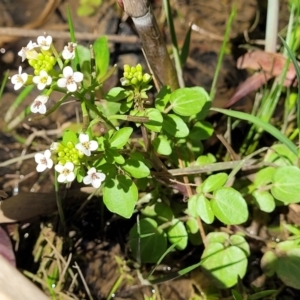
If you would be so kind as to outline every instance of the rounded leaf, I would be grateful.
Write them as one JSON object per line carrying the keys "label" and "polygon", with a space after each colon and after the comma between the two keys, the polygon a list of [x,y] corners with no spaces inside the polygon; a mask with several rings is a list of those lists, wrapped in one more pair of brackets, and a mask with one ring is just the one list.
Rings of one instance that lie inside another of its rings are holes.
{"label": "rounded leaf", "polygon": [[222,222],[227,225],[232,225],[241,224],[247,221],[248,217],[248,209],[247,204],[245,200],[239,192],[232,188],[225,187],[219,189],[215,191],[214,197],[210,202],[213,211],[216,217]]}
{"label": "rounded leaf", "polygon": [[217,173],[219,174],[211,175],[203,182],[201,190],[205,193],[208,193],[213,191],[222,187],[226,184],[228,177],[229,176],[225,173]]}
{"label": "rounded leaf", "polygon": [[186,223],[187,230],[191,233],[194,234],[198,232],[199,232],[198,222],[197,222],[196,218],[191,218],[193,217],[189,218],[187,222]]}
{"label": "rounded leaf", "polygon": [[167,239],[162,229],[158,228],[156,221],[150,218],[146,218],[141,220],[140,220],[139,224],[135,224],[130,231],[129,236],[129,244],[133,255],[137,261],[141,261],[143,263],[156,263],[165,252],[167,248]]}
{"label": "rounded leaf", "polygon": [[299,248],[295,248],[288,251],[286,256],[279,257],[277,263],[276,272],[278,276],[282,281],[284,284],[290,287],[300,290],[300,280],[299,282],[300,274],[300,250]]}
{"label": "rounded leaf", "polygon": [[261,210],[268,213],[272,212],[275,208],[276,206],[275,201],[273,197],[269,192],[265,191],[258,191],[258,190],[253,192],[253,196],[255,199],[260,209]]}
{"label": "rounded leaf", "polygon": [[214,243],[213,244],[209,244],[203,253],[201,259],[203,262],[201,266],[204,270],[206,272],[212,276],[212,279],[215,283],[217,287],[222,288],[229,288],[233,286],[238,282],[238,277],[243,278],[246,273],[247,265],[248,263],[246,255],[243,250],[235,246],[231,246],[225,249],[222,244]]}
{"label": "rounded leaf", "polygon": [[159,135],[152,141],[152,144],[157,153],[161,154],[162,155],[170,155],[172,152],[172,148],[170,142],[165,136]]}
{"label": "rounded leaf", "polygon": [[174,216],[173,212],[170,207],[166,204],[162,202],[159,202],[155,204],[155,208],[154,209],[156,213],[158,219],[159,219],[165,222],[170,221],[172,220]]}
{"label": "rounded leaf", "polygon": [[184,225],[183,222],[177,219],[173,219],[172,223],[174,224],[167,230],[167,235],[169,240],[171,244],[176,244],[176,246],[175,247],[180,250],[182,250],[186,248],[188,241],[188,234]]}
{"label": "rounded leaf", "polygon": [[287,204],[300,202],[300,169],[295,166],[286,166],[284,167],[280,167],[275,170],[273,177],[273,184],[271,190],[272,195],[277,199]]}
{"label": "rounded leaf", "polygon": [[143,178],[148,176],[149,174],[150,176],[150,171],[148,167],[141,161],[129,158],[129,160],[128,158],[122,166],[121,164],[122,169],[129,173],[132,177],[137,178]]}
{"label": "rounded leaf", "polygon": [[184,116],[191,116],[196,114],[200,112],[206,103],[209,99],[209,95],[203,88],[199,87],[192,88],[182,88],[178,89],[171,93],[170,98],[170,102],[172,106],[173,111],[179,115]]}
{"label": "rounded leaf", "polygon": [[214,132],[213,125],[210,123],[206,121],[201,121],[196,122],[191,130],[189,137],[191,139],[197,141],[201,140],[205,140],[209,138],[213,133]]}
{"label": "rounded leaf", "polygon": [[183,138],[189,135],[189,130],[186,124],[183,120],[183,119],[176,115],[172,114],[169,114],[164,117],[163,125],[162,126],[163,130],[172,136],[179,138]]}
{"label": "rounded leaf", "polygon": [[124,128],[122,128],[115,132],[109,141],[112,148],[115,148],[120,149],[124,147],[129,140],[131,133],[132,135],[133,129],[134,128],[126,127]]}
{"label": "rounded leaf", "polygon": [[119,175],[114,179],[110,179],[105,181],[105,185],[103,191],[103,200],[108,210],[121,216],[125,218],[129,218],[132,216],[136,203],[138,199],[138,192],[137,188],[135,184],[129,177],[123,175]]}
{"label": "rounded leaf", "polygon": [[196,198],[196,209],[197,213],[202,220],[206,223],[209,224],[213,223],[214,219],[214,214],[211,207],[210,202],[203,194],[199,194]]}
{"label": "rounded leaf", "polygon": [[156,132],[160,132],[161,130],[163,119],[162,115],[160,111],[154,108],[150,108],[145,110],[145,116],[149,118],[149,121],[145,123],[144,122],[145,127],[152,131]]}

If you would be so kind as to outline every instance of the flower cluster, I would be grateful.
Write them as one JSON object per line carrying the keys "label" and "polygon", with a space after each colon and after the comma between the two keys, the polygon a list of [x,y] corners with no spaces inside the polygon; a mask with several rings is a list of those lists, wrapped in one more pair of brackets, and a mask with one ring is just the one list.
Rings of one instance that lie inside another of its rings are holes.
{"label": "flower cluster", "polygon": [[[19,72],[11,77],[11,81],[16,91],[26,85],[35,84],[38,90],[43,91],[43,94],[38,96],[31,105],[31,111],[34,113],[46,114],[46,104],[52,91],[56,89],[56,87],[62,88],[67,90],[67,92],[74,93],[80,88],[80,84],[83,80],[83,75],[81,72],[75,71],[69,66],[67,65],[70,60],[74,59],[75,55],[76,43],[68,43],[68,45],[64,47],[60,58],[52,42],[52,37],[48,35],[49,36],[39,36],[36,43],[31,41],[17,53],[22,58],[22,62],[27,59],[29,64],[33,69],[33,73],[32,75],[22,71],[22,66],[19,67]],[[61,56],[64,61],[59,64],[60,68],[60,72],[55,68],[59,59],[61,62]]]}
{"label": "flower cluster", "polygon": [[[42,172],[53,167],[54,161],[57,163],[54,168],[59,174],[57,178],[58,182],[62,183],[74,181],[78,172],[82,167],[86,167],[87,165],[85,158],[91,156],[93,151],[97,150],[99,144],[94,140],[90,140],[88,134],[81,133],[79,136],[79,142],[75,145],[70,141],[65,145],[59,143],[55,143],[51,145],[50,150],[48,149],[43,153],[37,153],[35,156],[35,160],[37,164],[36,170],[39,172]],[[95,167],[90,167],[87,171],[86,175],[83,179],[84,184],[91,184],[95,188],[99,188],[104,180],[106,176],[102,173],[97,171]]]}
{"label": "flower cluster", "polygon": [[124,70],[123,77],[120,79],[122,86],[130,86],[130,85],[138,87],[142,85],[143,84],[147,84],[152,78],[150,74],[146,73],[143,74],[143,69],[141,65],[139,64],[138,63],[135,67],[131,67],[128,65],[124,65]]}

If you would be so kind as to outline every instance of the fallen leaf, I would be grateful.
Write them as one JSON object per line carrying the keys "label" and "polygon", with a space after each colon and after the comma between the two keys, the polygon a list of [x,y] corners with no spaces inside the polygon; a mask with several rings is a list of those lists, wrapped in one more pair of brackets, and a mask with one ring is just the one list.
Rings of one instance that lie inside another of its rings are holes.
{"label": "fallen leaf", "polygon": [[5,200],[0,201],[0,223],[11,223],[29,220],[36,217],[53,213],[56,209],[56,199],[54,193],[31,193],[23,192],[15,196],[10,197]]}
{"label": "fallen leaf", "polygon": [[14,253],[11,241],[7,233],[4,231],[2,227],[0,227],[0,255],[1,255],[14,266],[16,266],[16,262]]}
{"label": "fallen leaf", "polygon": [[[242,98],[251,92],[256,90],[264,85],[268,80],[272,78],[277,77],[281,74],[285,66],[287,59],[286,57],[279,53],[273,53],[267,52],[260,50],[256,50],[247,53],[237,59],[237,68],[242,69],[248,68],[253,70],[260,71],[259,73],[256,73],[250,77],[244,82],[238,86],[237,90],[226,105],[226,107],[230,107]],[[296,73],[294,66],[292,62],[290,62],[283,85],[288,87],[289,86],[297,86]]]}

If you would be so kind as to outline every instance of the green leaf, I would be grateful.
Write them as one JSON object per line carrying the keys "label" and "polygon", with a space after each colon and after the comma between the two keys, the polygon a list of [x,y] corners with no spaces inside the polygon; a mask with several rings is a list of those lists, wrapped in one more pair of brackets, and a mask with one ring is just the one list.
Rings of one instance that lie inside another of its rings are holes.
{"label": "green leaf", "polygon": [[222,222],[227,225],[232,225],[241,224],[247,221],[248,217],[248,210],[247,203],[239,192],[232,188],[226,187],[219,189],[215,191],[213,199],[210,201],[211,207],[216,217]]}
{"label": "green leaf", "polygon": [[186,248],[188,241],[188,235],[185,227],[182,221],[181,221],[177,219],[173,219],[172,221],[173,225],[167,230],[167,235],[169,240],[171,244],[176,244],[176,248],[180,250],[184,250]]}
{"label": "green leaf", "polygon": [[258,292],[256,293],[248,296],[248,299],[251,300],[256,300],[263,299],[267,299],[272,298],[267,296],[270,296],[276,293],[278,291],[276,290],[267,290],[265,291]]}
{"label": "green leaf", "polygon": [[295,166],[286,166],[284,167],[280,167],[275,170],[273,177],[273,184],[271,190],[272,195],[277,199],[287,204],[299,202],[300,188],[300,169]]}
{"label": "green leaf", "polygon": [[91,84],[91,56],[90,49],[81,45],[77,45],[76,50],[76,59],[71,60],[71,65],[74,71],[78,69],[78,65],[76,64],[76,60],[77,58],[80,67],[80,71],[82,72],[84,76],[84,81],[83,79],[84,86],[87,86]]}
{"label": "green leaf", "polygon": [[135,184],[129,177],[123,175],[119,175],[114,179],[109,179],[105,181],[103,192],[103,200],[108,210],[121,216],[125,218],[129,218],[132,216],[136,203],[138,199],[138,192],[137,188]]}
{"label": "green leaf", "polygon": [[107,73],[109,65],[110,59],[110,54],[107,37],[106,36],[102,36],[95,41],[93,45],[94,53],[95,57],[96,71],[96,80],[100,79],[103,76]]}
{"label": "green leaf", "polygon": [[173,114],[169,114],[164,117],[164,118],[162,126],[163,130],[172,136],[179,138],[183,138],[189,135],[189,130],[185,122],[178,116]]}
{"label": "green leaf", "polygon": [[228,177],[229,176],[225,173],[217,173],[219,174],[211,175],[202,183],[201,188],[202,192],[204,193],[208,193],[213,191],[222,187],[226,184]]}
{"label": "green leaf", "polygon": [[206,237],[207,244],[218,243],[224,244],[228,242],[229,238],[229,234],[224,232],[210,232]]}
{"label": "green leaf", "polygon": [[247,265],[248,264],[246,255],[239,247],[233,246],[226,248],[221,244],[217,243],[213,243],[208,245],[206,249],[205,249],[201,258],[202,263],[201,267],[203,268],[205,272],[211,275],[212,279],[217,287],[222,288],[229,288],[233,286],[238,282],[238,277],[243,278],[246,273]]}
{"label": "green leaf", "polygon": [[133,131],[133,128],[127,127],[123,128],[122,128],[115,132],[109,141],[112,148],[122,149],[126,144],[128,142],[131,135]]}
{"label": "green leaf", "polygon": [[276,206],[275,201],[273,197],[269,192],[265,191],[258,191],[258,190],[253,192],[253,197],[255,198],[256,202],[261,210],[268,213],[272,212],[275,208]]}
{"label": "green leaf", "polygon": [[199,232],[198,222],[197,222],[196,218],[191,218],[193,217],[189,218],[187,222],[186,223],[187,230],[193,234],[197,234],[195,233]]}
{"label": "green leaf", "polygon": [[247,256],[250,256],[250,247],[249,245],[243,236],[236,234],[232,235],[231,235],[229,239],[232,246],[236,246],[243,250]]}
{"label": "green leaf", "polygon": [[190,25],[189,28],[185,37],[185,38],[180,54],[180,60],[182,67],[185,64],[189,54],[190,40],[191,36],[192,28]]}
{"label": "green leaf", "polygon": [[161,130],[163,119],[162,115],[160,111],[154,108],[149,108],[145,110],[145,116],[149,118],[149,121],[145,123],[144,122],[145,127],[152,131],[156,132],[160,132]]}
{"label": "green leaf", "polygon": [[173,111],[179,115],[184,116],[191,116],[196,114],[200,112],[206,103],[209,99],[208,93],[201,87],[195,87],[191,88],[181,88],[174,91],[170,96],[170,102],[172,106]]}
{"label": "green leaf", "polygon": [[275,164],[281,166],[293,165],[297,165],[297,161],[298,157],[288,148],[283,144],[276,144],[271,147],[271,148],[267,153],[264,159],[264,161],[273,163],[277,163]]}
{"label": "green leaf", "polygon": [[114,101],[116,102],[126,98],[128,95],[128,94],[124,88],[119,87],[115,87],[111,89],[110,89],[108,93],[105,95],[104,99],[106,99],[108,101]]}
{"label": "green leaf", "polygon": [[198,194],[196,197],[196,209],[197,213],[200,217],[205,223],[209,224],[213,223],[214,219],[214,214],[211,207],[210,201],[202,194]]}
{"label": "green leaf", "polygon": [[148,167],[141,161],[129,158],[130,159],[127,159],[125,163],[121,166],[123,170],[124,170],[129,173],[132,177],[137,178],[142,178],[146,177],[150,175],[150,171]]}
{"label": "green leaf", "polygon": [[263,187],[271,183],[272,181],[273,176],[276,169],[273,167],[267,167],[263,169],[262,169],[256,173],[255,177],[254,182],[255,187]]}
{"label": "green leaf", "polygon": [[269,133],[276,138],[281,142],[286,145],[286,147],[290,149],[297,157],[298,155],[298,150],[296,145],[290,140],[280,131],[276,128],[270,124],[253,115],[242,112],[218,108],[211,108],[211,110],[219,112],[232,117],[248,121],[254,124],[258,127],[264,130]]}
{"label": "green leaf", "polygon": [[130,231],[129,236],[129,243],[132,253],[136,260],[145,263],[156,263],[159,259],[165,252],[167,249],[167,240],[163,230],[159,228],[155,220],[148,218],[140,220],[140,222],[134,225]]}
{"label": "green leaf", "polygon": [[174,217],[173,211],[171,209],[168,205],[162,202],[157,202],[155,205],[154,209],[156,213],[158,219],[164,222],[166,222],[171,221]]}
{"label": "green leaf", "polygon": [[172,152],[172,148],[170,142],[165,136],[161,135],[158,135],[152,142],[152,144],[157,153],[161,154],[162,155],[170,155]]}
{"label": "green leaf", "polygon": [[290,287],[300,290],[300,280],[299,282],[300,274],[300,248],[295,248],[290,250],[283,256],[278,258],[277,266],[276,268],[276,272],[279,278],[281,279],[284,284]]}
{"label": "green leaf", "polygon": [[72,142],[75,146],[78,142],[78,137],[75,132],[74,132],[70,130],[65,130],[67,131],[64,131],[62,139],[62,144],[66,146],[68,142]]}
{"label": "green leaf", "polygon": [[170,100],[170,98],[171,90],[169,86],[163,86],[156,96],[155,101],[155,108],[159,110],[160,112],[164,112],[165,109]]}
{"label": "green leaf", "polygon": [[214,130],[212,124],[206,121],[199,121],[197,122],[196,122],[191,130],[189,137],[191,139],[197,141],[201,140],[205,140],[209,138],[213,134]]}
{"label": "green leaf", "polygon": [[261,262],[261,267],[264,272],[267,276],[272,276],[275,274],[278,262],[276,254],[272,251],[266,251],[262,257]]}
{"label": "green leaf", "polygon": [[125,159],[124,158],[116,149],[109,148],[105,150],[105,157],[108,163],[115,163],[123,165],[125,163]]}
{"label": "green leaf", "polygon": [[234,300],[244,300],[244,299],[240,293],[239,293],[233,289],[232,288],[231,292],[233,296]]}

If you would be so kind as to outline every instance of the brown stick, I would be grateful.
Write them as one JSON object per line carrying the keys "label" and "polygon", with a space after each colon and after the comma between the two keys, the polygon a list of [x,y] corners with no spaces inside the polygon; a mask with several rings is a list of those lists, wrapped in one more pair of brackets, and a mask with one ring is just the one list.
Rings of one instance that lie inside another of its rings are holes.
{"label": "brown stick", "polygon": [[150,6],[147,0],[123,0],[124,10],[132,19],[134,23],[141,40],[144,52],[149,65],[158,84],[159,88],[165,85],[169,85],[173,91],[179,87],[178,80],[176,75],[176,71],[168,53],[167,49]]}

